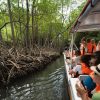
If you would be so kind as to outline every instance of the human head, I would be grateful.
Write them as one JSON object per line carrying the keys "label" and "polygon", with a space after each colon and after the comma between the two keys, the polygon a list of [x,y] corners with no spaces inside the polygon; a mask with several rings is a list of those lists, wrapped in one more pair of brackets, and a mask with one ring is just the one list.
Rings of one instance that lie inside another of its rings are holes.
{"label": "human head", "polygon": [[86,38],[84,37],[80,40],[85,41],[86,41]]}
{"label": "human head", "polygon": [[90,64],[91,66],[95,66],[99,64],[100,64],[100,51],[96,51],[96,53],[95,51],[91,57]]}
{"label": "human head", "polygon": [[92,44],[96,43],[95,42],[95,40],[93,39],[91,39]]}
{"label": "human head", "polygon": [[76,56],[80,56],[81,54],[80,50],[76,50],[75,53]]}
{"label": "human head", "polygon": [[81,43],[83,43],[87,40],[86,39],[84,36],[81,40]]}
{"label": "human head", "polygon": [[90,67],[89,63],[91,59],[91,55],[85,55],[81,56],[81,62],[86,64],[88,66],[86,67]]}
{"label": "human head", "polygon": [[91,41],[92,40],[88,38],[87,41],[87,43],[90,43]]}

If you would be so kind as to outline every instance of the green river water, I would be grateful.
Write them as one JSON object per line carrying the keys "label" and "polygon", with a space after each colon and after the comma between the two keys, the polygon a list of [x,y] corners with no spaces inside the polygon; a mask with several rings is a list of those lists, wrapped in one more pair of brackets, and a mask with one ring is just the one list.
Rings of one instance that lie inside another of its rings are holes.
{"label": "green river water", "polygon": [[64,63],[63,56],[62,56],[55,61],[50,64],[42,71],[30,76],[19,80],[13,84],[13,85],[6,88],[1,88],[0,91],[0,100],[69,100],[67,93],[67,88],[65,87],[67,87],[65,75]]}

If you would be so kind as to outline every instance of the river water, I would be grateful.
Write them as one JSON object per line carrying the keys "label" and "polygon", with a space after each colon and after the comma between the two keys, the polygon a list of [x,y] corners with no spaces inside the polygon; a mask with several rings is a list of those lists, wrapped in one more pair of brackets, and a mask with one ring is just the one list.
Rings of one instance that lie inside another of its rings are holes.
{"label": "river water", "polygon": [[43,70],[44,71],[39,72],[34,75],[32,75],[23,79],[21,79],[13,84],[13,85],[6,88],[1,88],[0,91],[0,100],[69,100],[67,93],[66,83],[65,74],[64,65],[63,56],[59,58],[58,59],[47,66],[48,67]]}

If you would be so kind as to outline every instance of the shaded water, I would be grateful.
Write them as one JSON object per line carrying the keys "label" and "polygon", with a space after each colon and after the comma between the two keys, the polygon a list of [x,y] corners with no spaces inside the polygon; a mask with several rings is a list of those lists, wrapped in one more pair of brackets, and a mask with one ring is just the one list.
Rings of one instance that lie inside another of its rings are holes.
{"label": "shaded water", "polygon": [[31,76],[24,79],[19,80],[17,83],[15,83],[11,86],[7,88],[0,89],[0,100],[68,100],[68,98],[66,90],[67,90],[66,87],[65,77],[64,72],[64,66],[63,57],[60,57],[60,58],[53,62],[52,64],[48,65],[46,69],[41,72],[36,73],[38,74],[32,75]]}

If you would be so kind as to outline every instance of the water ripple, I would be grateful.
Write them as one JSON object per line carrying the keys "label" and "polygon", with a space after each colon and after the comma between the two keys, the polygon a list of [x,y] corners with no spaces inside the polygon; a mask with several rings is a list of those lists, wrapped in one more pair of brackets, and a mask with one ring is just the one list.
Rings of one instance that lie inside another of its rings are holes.
{"label": "water ripple", "polygon": [[[4,93],[3,95],[1,91],[0,96],[0,100],[62,100],[62,98],[63,88],[62,88],[64,76],[64,66],[61,66],[64,64],[62,63],[59,65],[58,61],[59,62],[58,60],[54,65],[48,67],[52,67],[53,71],[46,76],[44,78],[44,75],[42,75],[37,77],[33,77],[27,81],[24,84],[22,81],[22,84],[16,85],[15,85],[4,91],[3,90],[3,94],[5,91],[5,96]],[[58,66],[58,68],[53,68],[56,66]],[[47,68],[46,72],[48,70]],[[29,81],[30,80],[32,81]]]}

